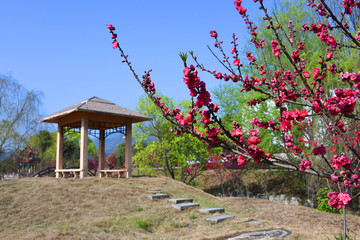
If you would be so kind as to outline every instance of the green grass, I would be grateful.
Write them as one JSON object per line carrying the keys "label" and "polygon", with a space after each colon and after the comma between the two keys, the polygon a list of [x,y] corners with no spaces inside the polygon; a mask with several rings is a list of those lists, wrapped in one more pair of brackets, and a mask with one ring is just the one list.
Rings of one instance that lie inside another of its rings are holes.
{"label": "green grass", "polygon": [[221,206],[216,201],[204,198],[200,199],[198,199],[197,202],[200,203],[201,206],[208,208],[218,208]]}
{"label": "green grass", "polygon": [[133,221],[132,224],[132,225],[137,227],[140,228],[147,230],[145,231],[151,232],[152,231],[150,225],[147,221],[143,220],[142,220],[137,219]]}

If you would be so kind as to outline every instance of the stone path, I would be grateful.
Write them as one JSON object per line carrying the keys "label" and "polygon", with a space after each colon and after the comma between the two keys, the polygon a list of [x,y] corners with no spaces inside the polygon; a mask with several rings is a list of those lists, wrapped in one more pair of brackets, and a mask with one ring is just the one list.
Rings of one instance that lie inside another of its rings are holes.
{"label": "stone path", "polygon": [[[182,211],[189,208],[195,207],[199,207],[201,205],[198,203],[193,203],[193,199],[189,198],[176,198],[168,200],[171,202],[177,203],[171,206],[180,211]],[[169,198],[169,194],[166,194],[166,192],[161,190],[152,190],[148,192],[154,194],[152,195],[147,195],[146,197],[153,200],[157,199],[168,198]],[[207,221],[217,223],[229,218],[233,218],[236,216],[228,215],[220,215],[218,216],[214,216],[206,218]],[[199,209],[199,212],[204,213],[210,213],[223,212],[226,210],[223,208],[207,208],[203,209]]]}
{"label": "stone path", "polygon": [[226,210],[223,208],[206,208],[204,209],[199,209],[199,212],[204,213],[212,213],[219,212],[223,212]]}
{"label": "stone path", "polygon": [[[277,238],[284,238],[292,234],[290,231],[282,229],[272,229],[270,230],[262,230],[250,232],[241,233],[228,238],[224,238],[223,240],[270,240]],[[171,207],[181,211],[191,207],[197,207],[201,205],[198,203],[193,203],[193,199],[189,198],[178,198],[174,199],[169,199],[170,203],[171,202],[177,203]],[[166,192],[159,190],[149,191],[151,193],[157,193],[153,195],[147,195],[148,198],[153,199],[169,198],[169,196]],[[217,215],[219,216],[214,216],[206,218],[207,221],[217,223],[229,218],[233,218],[236,216],[228,215]],[[199,212],[206,213],[224,212],[226,210],[223,208],[205,208],[203,209],[199,209]],[[261,223],[257,219],[242,223],[258,224]]]}
{"label": "stone path", "polygon": [[236,216],[228,215],[221,215],[219,216],[215,216],[206,218],[207,222],[208,221],[217,223],[225,220],[229,218],[233,218]]}
{"label": "stone path", "polygon": [[179,203],[181,204],[176,204],[172,206],[174,208],[178,210],[182,211],[188,208],[195,207],[201,206],[200,205],[199,203]]}
{"label": "stone path", "polygon": [[179,198],[175,199],[170,199],[167,201],[173,202],[177,204],[180,203],[189,202],[193,202],[193,199],[189,198]]}
{"label": "stone path", "polygon": [[292,232],[282,229],[273,229],[269,230],[263,230],[250,232],[242,233],[228,238],[222,239],[225,240],[271,240],[277,238],[284,238],[292,234],[290,233]]}
{"label": "stone path", "polygon": [[154,195],[147,195],[146,197],[153,200],[154,199],[170,198],[169,197],[169,195],[167,194],[156,194]]}

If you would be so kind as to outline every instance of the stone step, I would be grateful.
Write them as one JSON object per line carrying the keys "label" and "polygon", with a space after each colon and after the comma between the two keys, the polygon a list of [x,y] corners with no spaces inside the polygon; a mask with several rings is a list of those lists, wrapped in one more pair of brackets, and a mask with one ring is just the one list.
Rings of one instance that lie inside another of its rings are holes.
{"label": "stone step", "polygon": [[167,192],[160,190],[159,190],[150,190],[149,193],[158,194],[162,194]]}
{"label": "stone step", "polygon": [[168,201],[173,202],[177,204],[187,202],[193,202],[193,199],[189,198],[177,198],[175,199],[168,199]]}
{"label": "stone step", "polygon": [[253,224],[257,224],[261,222],[257,220],[250,220],[252,221],[243,222],[246,223]]}
{"label": "stone step", "polygon": [[206,213],[212,213],[219,212],[223,212],[226,210],[223,208],[206,208],[204,209],[199,209],[199,212]]}
{"label": "stone step", "polygon": [[215,216],[206,218],[207,221],[213,222],[217,223],[229,218],[234,218],[234,216],[230,215],[222,215],[218,216]]}
{"label": "stone step", "polygon": [[157,194],[153,195],[147,195],[146,197],[153,200],[154,199],[158,199],[169,198],[169,194]]}
{"label": "stone step", "polygon": [[201,205],[198,203],[179,203],[181,204],[176,204],[172,206],[174,208],[181,211],[191,207],[197,207]]}

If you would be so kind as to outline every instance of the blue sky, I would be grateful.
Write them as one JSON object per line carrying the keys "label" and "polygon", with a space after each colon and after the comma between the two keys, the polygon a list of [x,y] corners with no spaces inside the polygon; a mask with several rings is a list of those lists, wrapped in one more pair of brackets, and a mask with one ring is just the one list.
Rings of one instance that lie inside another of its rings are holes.
{"label": "blue sky", "polygon": [[[131,1],[101,1],[81,0],[77,1],[13,0],[0,0],[0,28],[1,32],[0,43],[0,74],[10,75],[29,90],[37,90],[43,92],[43,114],[48,115],[91,97],[96,96],[133,110],[143,91],[131,75],[126,65],[122,64],[119,52],[112,49],[111,37],[106,28],[106,23],[114,24],[119,37],[119,43],[129,55],[135,69],[141,75],[144,70],[153,69],[152,78],[158,90],[175,100],[188,99],[188,92],[182,80],[182,62],[178,56],[179,52],[193,50],[202,63],[210,67],[217,66],[206,46],[213,46],[213,40],[209,35],[209,30],[216,29],[224,42],[230,42],[232,33],[236,33],[240,39],[248,39],[242,19],[234,8],[233,0],[225,1],[207,0],[191,1],[187,0],[177,1],[147,1],[143,0]],[[245,4],[253,15],[257,16],[259,11],[253,1],[245,0]],[[199,76],[208,83],[210,90],[219,83],[206,75]]]}

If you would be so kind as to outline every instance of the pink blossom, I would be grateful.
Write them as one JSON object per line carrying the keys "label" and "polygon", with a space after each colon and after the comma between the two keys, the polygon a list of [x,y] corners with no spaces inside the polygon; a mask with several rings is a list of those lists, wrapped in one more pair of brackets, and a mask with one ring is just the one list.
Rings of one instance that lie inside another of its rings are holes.
{"label": "pink blossom", "polygon": [[211,129],[210,130],[206,129],[207,134],[208,132],[207,136],[213,143],[217,143],[220,140],[218,136],[219,132],[218,128],[215,127]]}
{"label": "pink blossom", "polygon": [[312,152],[313,152],[314,155],[325,155],[326,151],[326,149],[323,145],[322,143],[320,146],[314,148]]}
{"label": "pink blossom", "polygon": [[326,59],[327,61],[331,60],[332,56],[332,52],[328,52],[326,55]]}
{"label": "pink blossom", "polygon": [[274,51],[273,53],[275,57],[277,57],[283,52],[279,51]]}
{"label": "pink blossom", "polygon": [[333,156],[332,167],[333,165],[336,169],[340,169],[340,167],[342,167],[346,169],[347,170],[349,170],[351,166],[351,161],[346,155],[342,154],[340,158],[337,154]]}
{"label": "pink blossom", "polygon": [[234,46],[231,51],[231,54],[234,54],[236,50],[236,48]]}
{"label": "pink blossom", "polygon": [[310,73],[308,72],[303,72],[304,77],[306,78],[310,78]]}
{"label": "pink blossom", "polygon": [[254,145],[261,143],[261,139],[258,137],[254,136],[250,138],[249,138],[247,142],[248,142],[249,145],[256,144]]}
{"label": "pink blossom", "polygon": [[297,118],[295,119],[298,121],[303,121],[304,120],[307,115],[308,117],[308,112],[304,109],[299,112],[301,113],[299,113]]}
{"label": "pink blossom", "polygon": [[320,76],[320,72],[319,68],[314,68],[313,75],[314,80],[315,80]]}
{"label": "pink blossom", "polygon": [[237,163],[240,167],[241,166],[245,163],[244,157],[240,155],[239,155],[237,159]]}
{"label": "pink blossom", "polygon": [[281,121],[280,126],[281,130],[286,131],[288,131],[292,129],[291,121],[285,120],[283,121]]}
{"label": "pink blossom", "polygon": [[294,50],[296,51],[292,51],[291,54],[292,58],[294,62],[298,62],[299,60],[299,55],[300,55],[298,50]]}
{"label": "pink blossom", "polygon": [[212,37],[216,38],[218,35],[216,31],[217,30],[211,30],[210,33],[211,37]]}
{"label": "pink blossom", "polygon": [[202,113],[203,117],[200,121],[206,125],[210,124],[212,121],[210,119],[210,114],[208,110],[203,110]]}
{"label": "pink blossom", "polygon": [[259,121],[256,117],[252,119],[250,123],[253,125],[259,123]]}
{"label": "pink blossom", "polygon": [[311,162],[305,159],[303,159],[299,166],[300,166],[301,171],[305,171],[306,169],[310,169],[311,167]]}
{"label": "pink blossom", "polygon": [[186,120],[184,119],[184,115],[180,113],[176,115],[176,119],[179,123],[180,125],[184,126],[186,124]]}
{"label": "pink blossom", "polygon": [[329,103],[337,103],[336,106],[341,110],[339,111],[343,114],[347,114],[352,113],[355,109],[356,97],[356,93],[354,90],[350,89],[335,89],[335,91],[334,91],[337,97],[333,97],[329,99],[328,100]]}
{"label": "pink blossom", "polygon": [[211,97],[209,92],[205,90],[201,90],[201,91],[195,103],[195,105],[199,108],[200,108],[207,105],[211,102],[211,98],[209,97]]}
{"label": "pink blossom", "polygon": [[293,135],[289,133],[290,134],[285,134],[284,136],[285,146],[290,149],[292,147],[293,143]]}
{"label": "pink blossom", "polygon": [[278,57],[282,52],[278,47],[278,42],[274,40],[271,40],[272,52],[274,55],[274,56]]}
{"label": "pink blossom", "polygon": [[253,158],[255,162],[260,163],[262,158],[265,156],[265,151],[262,149],[261,149],[256,145],[253,144],[248,147],[249,153],[249,155]]}
{"label": "pink blossom", "polygon": [[360,32],[359,30],[356,34],[356,38],[359,42],[360,40]]}
{"label": "pink blossom", "polygon": [[328,202],[329,206],[333,207],[334,208],[341,209],[343,206],[348,204],[351,200],[351,199],[348,193],[329,192],[328,195],[329,200]]}
{"label": "pink blossom", "polygon": [[236,0],[234,1],[235,7],[240,14],[243,15],[246,13],[247,9],[246,9],[241,6],[242,2],[242,0]]}
{"label": "pink blossom", "polygon": [[331,174],[331,180],[336,183],[337,183],[339,179],[335,174]]}
{"label": "pink blossom", "polygon": [[[184,82],[188,87],[191,90],[199,86],[200,82],[200,78],[197,76],[198,72],[197,71],[193,65],[189,66],[191,67],[186,67],[183,71],[184,75],[183,76],[183,80]],[[195,96],[197,95],[196,91],[195,90],[196,95]]]}
{"label": "pink blossom", "polygon": [[347,188],[351,187],[351,186],[348,181],[349,180],[344,180],[344,187]]}
{"label": "pink blossom", "polygon": [[253,136],[258,136],[259,132],[259,129],[251,129],[250,131],[250,135]]}
{"label": "pink blossom", "polygon": [[339,203],[340,201],[342,205],[347,205],[351,200],[351,199],[348,193],[339,193],[338,197],[339,199]]}
{"label": "pink blossom", "polygon": [[307,89],[305,87],[301,88],[301,91],[300,91],[302,95],[308,95],[309,93],[308,89]]}
{"label": "pink blossom", "polygon": [[190,115],[187,115],[186,119],[188,122],[192,122],[194,120],[192,115],[188,114]]}
{"label": "pink blossom", "polygon": [[319,113],[321,109],[320,108],[320,104],[316,101],[314,101],[313,104],[312,109],[315,113]]}
{"label": "pink blossom", "polygon": [[243,133],[242,133],[241,129],[235,128],[233,128],[232,136],[234,137],[238,137],[242,136]]}
{"label": "pink blossom", "polygon": [[235,59],[233,63],[235,66],[238,66],[240,62],[240,60],[239,59]]}
{"label": "pink blossom", "polygon": [[115,31],[115,27],[113,25],[109,24],[107,24],[107,27],[108,29],[113,31],[114,29]]}
{"label": "pink blossom", "polygon": [[112,44],[113,49],[117,49],[115,48],[119,47],[119,45],[117,41],[115,41],[117,40],[113,41],[113,46]]}

